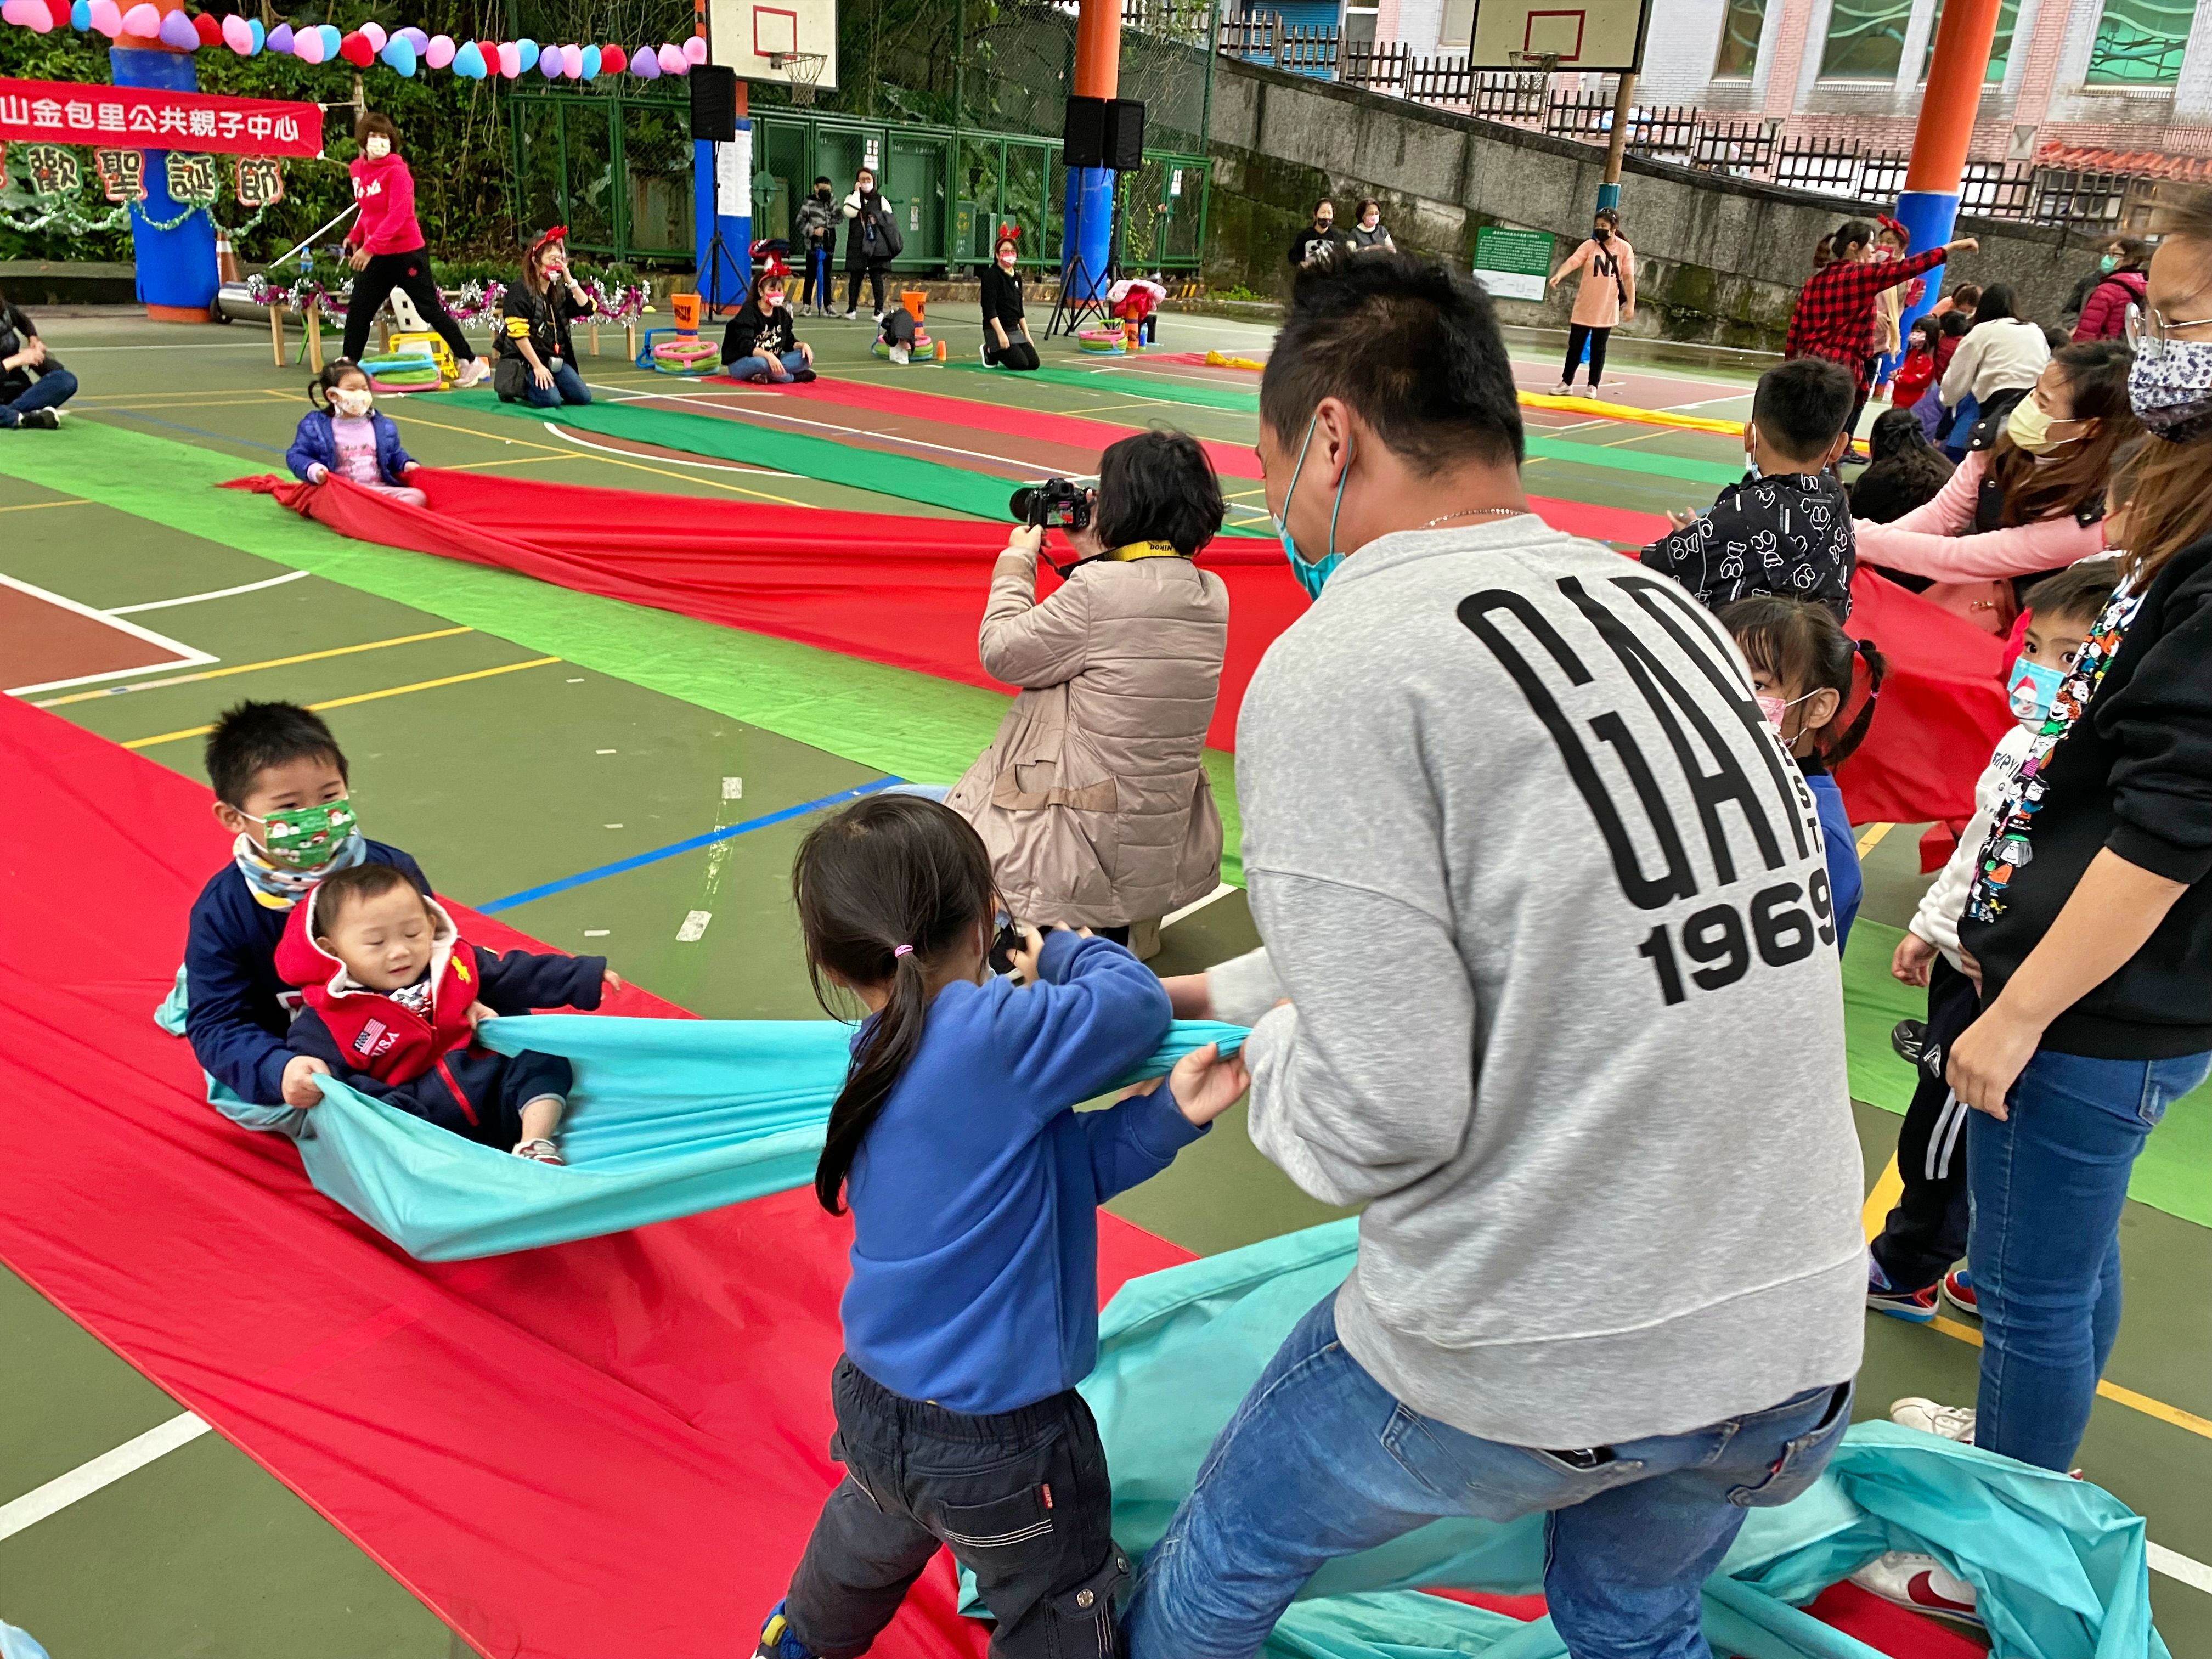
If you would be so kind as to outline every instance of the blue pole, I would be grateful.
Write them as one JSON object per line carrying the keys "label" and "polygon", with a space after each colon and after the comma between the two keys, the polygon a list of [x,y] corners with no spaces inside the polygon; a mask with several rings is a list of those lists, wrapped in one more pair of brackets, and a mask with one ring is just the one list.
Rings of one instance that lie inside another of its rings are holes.
{"label": "blue pole", "polygon": [[[1948,242],[1953,237],[1960,198],[1959,191],[1906,191],[1900,194],[1895,216],[1911,234],[1910,252],[1915,252]],[[1905,308],[1900,314],[1900,330],[1909,332],[1913,322],[1936,304],[1948,267],[1938,267],[1923,276],[1924,291],[1918,302]]]}
{"label": "blue pole", "polygon": [[[1103,294],[1108,286],[1111,254],[1112,216],[1115,174],[1109,168],[1069,168],[1066,173],[1066,224],[1063,243],[1063,275],[1071,284],[1066,292],[1070,301],[1092,299]],[[1084,273],[1079,278],[1073,275],[1074,260],[1080,257]]]}
{"label": "blue pole", "polygon": [[[145,152],[146,200],[130,204],[137,297],[155,320],[210,322],[211,307],[220,287],[212,220],[205,211],[192,211],[172,229],[156,229],[153,222],[168,222],[186,210],[168,194],[166,150]],[[113,46],[109,52],[113,84],[172,91],[198,91],[193,57],[176,52]]]}

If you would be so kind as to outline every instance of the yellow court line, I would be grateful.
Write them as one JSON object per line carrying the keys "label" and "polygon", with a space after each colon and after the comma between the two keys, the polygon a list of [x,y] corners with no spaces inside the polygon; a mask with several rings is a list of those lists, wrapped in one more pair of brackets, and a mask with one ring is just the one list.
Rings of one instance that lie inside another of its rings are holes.
{"label": "yellow court line", "polygon": [[[2205,1438],[2212,1439],[2212,1420],[2111,1382],[2100,1381],[2096,1392],[2103,1398]],[[1887,1214],[1903,1191],[1903,1184],[1896,1158],[1893,1153],[1867,1200],[1861,1213],[1864,1237],[1870,1242],[1881,1231]],[[1929,1328],[1947,1337],[1979,1348],[1984,1341],[1980,1331],[1941,1314],[1931,1321]]]}
{"label": "yellow court line", "polygon": [[[307,708],[318,712],[439,688],[562,662],[559,657],[548,656],[468,672],[312,703]],[[169,742],[206,735],[213,726],[203,726],[122,742],[120,747],[134,750]]]}
{"label": "yellow court line", "polygon": [[46,708],[143,690],[160,689],[266,669],[319,660],[473,632],[472,628],[456,627],[191,673],[76,693],[34,703],[34,707]]}
{"label": "yellow court line", "polygon": [[1856,842],[1856,852],[1863,858],[1871,849],[1881,842],[1896,826],[1890,823],[1878,823],[1870,826]]}
{"label": "yellow court line", "polygon": [[79,497],[62,500],[25,503],[0,507],[0,513],[8,513],[94,504],[88,501]]}
{"label": "yellow court line", "polygon": [[489,468],[544,463],[568,458],[562,453],[550,454],[466,463],[454,464],[441,470],[482,470]]}

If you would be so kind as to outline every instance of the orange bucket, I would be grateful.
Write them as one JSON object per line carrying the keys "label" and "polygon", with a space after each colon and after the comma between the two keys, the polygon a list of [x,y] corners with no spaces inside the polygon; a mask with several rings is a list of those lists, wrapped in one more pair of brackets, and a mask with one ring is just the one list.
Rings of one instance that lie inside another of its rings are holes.
{"label": "orange bucket", "polygon": [[695,334],[699,328],[702,304],[701,296],[696,294],[677,294],[671,296],[671,306],[675,326],[680,333]]}
{"label": "orange bucket", "polygon": [[899,296],[902,304],[913,318],[918,329],[923,325],[927,295],[923,290],[902,290]]}

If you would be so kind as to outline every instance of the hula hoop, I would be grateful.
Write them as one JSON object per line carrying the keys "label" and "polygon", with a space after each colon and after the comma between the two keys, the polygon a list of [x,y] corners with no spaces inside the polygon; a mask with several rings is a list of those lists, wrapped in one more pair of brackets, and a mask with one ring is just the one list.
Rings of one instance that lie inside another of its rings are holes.
{"label": "hula hoop", "polygon": [[1078,331],[1077,343],[1079,350],[1092,353],[1120,353],[1125,351],[1125,335],[1119,327],[1111,330],[1087,329]]}
{"label": "hula hoop", "polygon": [[719,358],[719,347],[711,342],[696,337],[680,338],[658,343],[652,348],[653,367],[657,372],[678,374],[696,374],[706,373]]}

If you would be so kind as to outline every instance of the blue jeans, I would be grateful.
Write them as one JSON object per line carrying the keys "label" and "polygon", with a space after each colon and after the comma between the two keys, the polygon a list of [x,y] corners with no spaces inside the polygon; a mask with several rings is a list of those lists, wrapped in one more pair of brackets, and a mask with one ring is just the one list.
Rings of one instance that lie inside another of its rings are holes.
{"label": "blue jeans", "polygon": [[1249,1659],[1300,1589],[1326,1561],[1378,1546],[1443,1516],[1473,1516],[1499,1522],[1547,1511],[1545,1588],[1557,1632],[1579,1659],[1711,1659],[1698,1625],[1699,1590],[1733,1542],[1748,1509],[1786,1504],[1813,1484],[1849,1425],[1849,1383],[1815,1388],[1768,1409],[1691,1431],[1564,1454],[1486,1441],[1412,1411],[1381,1386],[1337,1341],[1334,1293],[1299,1322],[1214,1443],[1192,1492],[1146,1560],[1123,1627],[1131,1659]]}
{"label": "blue jeans", "polygon": [[21,416],[37,410],[58,406],[77,392],[78,382],[74,375],[64,369],[54,368],[44,372],[26,391],[12,400],[0,404],[0,430],[17,427]]}
{"label": "blue jeans", "polygon": [[[725,373],[731,378],[740,380],[770,379],[770,366],[767,357],[757,354],[734,361],[726,366]],[[804,354],[795,349],[780,355],[780,364],[787,374],[794,375],[809,366]]]}
{"label": "blue jeans", "polygon": [[2119,1329],[2122,1305],[2118,1229],[2133,1163],[2171,1103],[2198,1085],[2212,1068],[2212,1054],[2154,1061],[2098,1060],[2039,1049],[2013,1088],[2005,1121],[1974,1112],[1968,1125],[1968,1177],[1972,1215],[1969,1249],[1984,1335],[1975,1437],[1978,1445],[2048,1469],[2068,1470],[2088,1423],[2096,1387]]}
{"label": "blue jeans", "polygon": [[530,404],[541,409],[565,404],[588,404],[592,400],[591,392],[573,365],[562,359],[551,370],[553,385],[541,387],[532,374],[526,382],[526,396]]}

